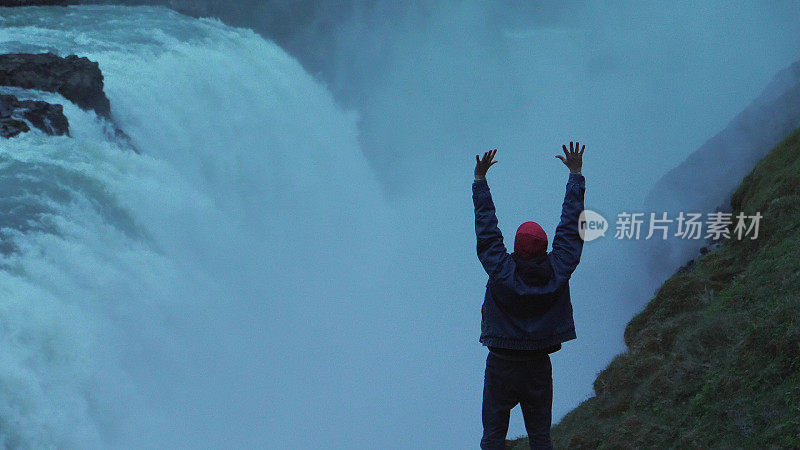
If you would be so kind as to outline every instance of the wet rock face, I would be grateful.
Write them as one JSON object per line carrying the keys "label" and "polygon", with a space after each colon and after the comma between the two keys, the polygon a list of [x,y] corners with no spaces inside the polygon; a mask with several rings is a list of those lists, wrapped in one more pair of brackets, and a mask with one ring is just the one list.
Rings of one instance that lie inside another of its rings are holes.
{"label": "wet rock face", "polygon": [[10,138],[18,135],[24,132],[28,132],[30,129],[27,124],[23,121],[18,120],[10,117],[11,116],[4,116],[0,115],[0,137],[6,138]]}
{"label": "wet rock face", "polygon": [[[114,123],[110,110],[110,103],[103,90],[103,76],[97,63],[76,55],[61,57],[52,53],[40,54],[0,54],[0,86],[6,86],[58,93],[82,109],[95,111],[99,117],[108,121],[113,127],[113,138],[124,147],[138,153],[130,138]],[[68,121],[64,115],[62,105],[38,101],[22,101],[11,95],[3,95],[0,101],[0,137],[7,138],[29,131],[30,125],[52,135],[69,135]],[[13,2],[29,5],[34,2]],[[0,0],[0,6],[5,4]]]}
{"label": "wet rock face", "polygon": [[0,0],[0,7],[7,7],[30,6],[40,6],[47,5],[66,6],[68,2],[65,0]]}
{"label": "wet rock face", "polygon": [[68,120],[64,114],[62,105],[32,100],[20,100],[12,95],[0,95],[0,137],[9,138],[16,136],[21,133],[30,131],[28,123],[50,135],[68,135]]}
{"label": "wet rock face", "polygon": [[0,85],[39,90],[58,93],[85,110],[94,110],[99,116],[110,119],[110,103],[103,90],[103,76],[97,63],[91,61],[87,58],[71,55],[63,58],[52,53],[41,54],[6,54],[0,55]]}

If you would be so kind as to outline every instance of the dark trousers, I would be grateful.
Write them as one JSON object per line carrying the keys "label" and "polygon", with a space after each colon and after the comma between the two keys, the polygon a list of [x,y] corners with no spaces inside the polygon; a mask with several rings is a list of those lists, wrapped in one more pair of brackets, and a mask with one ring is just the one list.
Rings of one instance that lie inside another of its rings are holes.
{"label": "dark trousers", "polygon": [[546,354],[539,358],[527,361],[515,361],[503,359],[490,352],[487,356],[482,407],[483,435],[480,448],[504,450],[511,409],[520,403],[531,449],[553,449],[550,434],[552,407],[552,369],[550,357]]}

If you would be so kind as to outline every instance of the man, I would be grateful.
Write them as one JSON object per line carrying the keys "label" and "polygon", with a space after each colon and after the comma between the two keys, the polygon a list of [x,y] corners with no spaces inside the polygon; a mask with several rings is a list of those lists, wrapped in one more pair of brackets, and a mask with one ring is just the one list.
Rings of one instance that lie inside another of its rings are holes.
{"label": "man", "polygon": [[511,408],[520,404],[532,449],[552,448],[550,437],[552,402],[552,368],[549,354],[560,349],[562,343],[576,338],[570,296],[569,279],[579,263],[583,245],[578,229],[578,218],[584,207],[585,180],[581,172],[584,147],[570,141],[569,151],[562,145],[564,155],[556,155],[570,170],[560,222],[556,229],[551,252],[547,253],[547,235],[537,222],[525,222],[517,229],[513,253],[509,254],[504,245],[489,188],[485,177],[488,169],[498,161],[493,160],[497,150],[486,152],[481,160],[476,154],[475,180],[472,187],[475,212],[478,258],[489,276],[482,308],[481,343],[490,349],[486,362],[482,409],[483,433],[481,449],[504,449]]}

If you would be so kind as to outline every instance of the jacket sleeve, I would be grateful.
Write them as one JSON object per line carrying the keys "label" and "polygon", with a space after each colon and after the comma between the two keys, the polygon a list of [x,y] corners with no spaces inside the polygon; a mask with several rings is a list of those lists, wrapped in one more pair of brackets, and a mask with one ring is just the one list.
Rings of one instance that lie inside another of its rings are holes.
{"label": "jacket sleeve", "polygon": [[584,209],[585,178],[581,173],[570,173],[567,184],[560,222],[557,226],[552,245],[552,254],[555,263],[554,270],[562,277],[569,278],[579,263],[583,246],[583,240],[580,236],[578,228],[578,222],[580,214]]}
{"label": "jacket sleeve", "polygon": [[487,181],[483,180],[474,181],[472,187],[475,212],[475,225],[477,241],[477,255],[487,274],[492,278],[505,259],[510,257],[503,242],[503,236],[498,227],[498,221]]}

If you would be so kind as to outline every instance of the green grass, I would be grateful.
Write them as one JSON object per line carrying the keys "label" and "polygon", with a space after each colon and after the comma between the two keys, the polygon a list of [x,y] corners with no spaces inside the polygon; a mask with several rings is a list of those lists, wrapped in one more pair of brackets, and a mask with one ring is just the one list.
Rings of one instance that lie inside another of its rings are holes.
{"label": "green grass", "polygon": [[[594,381],[595,394],[566,415],[552,430],[554,445],[560,449],[677,448],[800,448],[800,128],[764,157],[742,182],[731,198],[734,219],[740,210],[750,215],[758,211],[763,215],[757,239],[725,239],[722,246],[695,261],[688,269],[681,270],[664,282],[646,307],[629,322],[624,334],[627,351],[616,356]],[[527,449],[527,438],[508,441],[509,448]]]}

